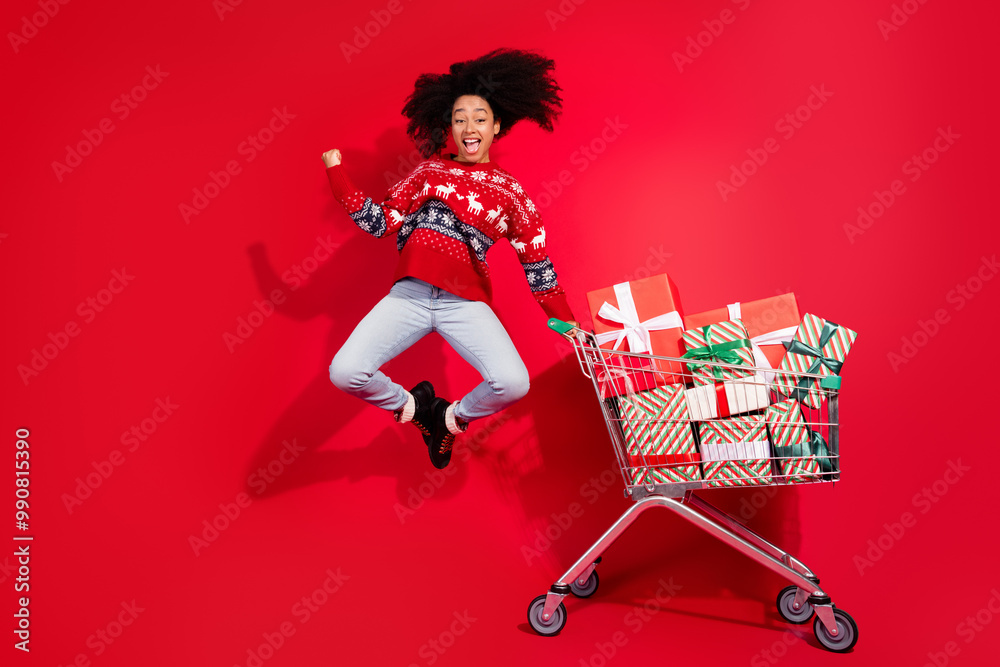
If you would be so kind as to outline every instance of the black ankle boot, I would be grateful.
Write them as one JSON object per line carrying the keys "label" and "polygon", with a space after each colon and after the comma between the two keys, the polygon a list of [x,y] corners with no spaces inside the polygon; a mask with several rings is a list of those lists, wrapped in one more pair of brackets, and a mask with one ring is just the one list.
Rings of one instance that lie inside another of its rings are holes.
{"label": "black ankle boot", "polygon": [[451,402],[439,397],[432,401],[429,414],[433,424],[433,441],[428,443],[429,456],[433,465],[439,469],[445,468],[450,462],[455,435],[449,431],[446,422],[446,413]]}
{"label": "black ankle boot", "polygon": [[[430,446],[433,436],[434,421],[430,416],[430,407],[435,398],[434,388],[429,381],[422,381],[410,390],[410,394],[414,397],[415,407],[414,415],[411,421],[421,432],[426,445]],[[397,421],[401,418],[402,408],[393,414]]]}

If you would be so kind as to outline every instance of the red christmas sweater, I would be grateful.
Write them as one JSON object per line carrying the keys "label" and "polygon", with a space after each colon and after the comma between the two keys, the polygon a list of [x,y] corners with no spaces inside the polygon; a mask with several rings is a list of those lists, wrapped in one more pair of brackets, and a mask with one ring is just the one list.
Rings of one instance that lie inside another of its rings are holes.
{"label": "red christmas sweater", "polygon": [[400,259],[392,281],[409,276],[422,280],[464,298],[492,303],[492,287],[485,255],[497,240],[506,239],[514,247],[533,295],[548,316],[568,320],[574,320],[563,290],[557,282],[555,271],[545,249],[545,232],[536,208],[515,178],[495,163],[466,163],[435,156],[418,164],[411,174],[391,188],[380,205],[354,187],[342,166],[328,167],[327,173],[333,193],[361,229],[376,237],[396,233]]}

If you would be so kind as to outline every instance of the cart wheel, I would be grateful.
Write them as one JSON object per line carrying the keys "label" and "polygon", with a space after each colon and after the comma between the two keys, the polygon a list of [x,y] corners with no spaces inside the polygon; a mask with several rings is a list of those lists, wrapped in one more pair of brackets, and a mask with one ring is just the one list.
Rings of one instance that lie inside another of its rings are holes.
{"label": "cart wheel", "polygon": [[553,636],[559,633],[565,625],[567,613],[564,604],[560,603],[548,622],[542,620],[542,615],[545,605],[546,595],[540,595],[530,603],[527,614],[530,625],[538,634],[545,636]]}
{"label": "cart wheel", "polygon": [[571,592],[578,598],[587,598],[593,595],[599,587],[599,578],[596,569],[592,571],[585,584],[581,586],[575,581],[570,583]]}
{"label": "cart wheel", "polygon": [[817,639],[823,647],[833,652],[847,652],[856,644],[858,636],[858,629],[856,623],[847,612],[834,608],[833,612],[835,617],[838,633],[837,637],[831,636],[818,615],[814,622],[814,632]]}
{"label": "cart wheel", "polygon": [[793,585],[785,588],[780,591],[777,597],[777,608],[782,618],[791,623],[796,624],[802,624],[807,622],[812,616],[814,612],[812,607],[807,601],[800,609],[796,610],[793,605],[797,590],[797,587]]}

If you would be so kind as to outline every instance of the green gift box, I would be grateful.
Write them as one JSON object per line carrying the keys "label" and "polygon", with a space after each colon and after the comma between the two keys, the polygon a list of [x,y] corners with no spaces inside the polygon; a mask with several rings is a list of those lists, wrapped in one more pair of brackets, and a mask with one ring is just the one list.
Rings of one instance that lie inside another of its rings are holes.
{"label": "green gift box", "polygon": [[[741,320],[728,320],[722,322],[685,330],[681,335],[686,351],[682,358],[689,359],[687,366],[696,385],[708,385],[720,381],[753,376],[754,359],[751,342],[746,329]],[[727,364],[746,367],[746,369],[723,367],[709,364]]]}
{"label": "green gift box", "polygon": [[818,408],[822,405],[826,392],[818,387],[821,378],[799,377],[782,372],[817,374],[823,376],[840,375],[843,364],[858,334],[852,330],[811,314],[807,313],[803,318],[793,340],[786,344],[787,352],[780,365],[775,380],[775,387],[780,394],[798,400],[807,407]]}
{"label": "green gift box", "polygon": [[831,456],[819,431],[809,428],[798,402],[794,400],[787,400],[767,407],[764,412],[764,417],[770,436],[774,457],[780,471],[787,483],[798,483],[820,481],[828,474],[835,471],[835,461]]}

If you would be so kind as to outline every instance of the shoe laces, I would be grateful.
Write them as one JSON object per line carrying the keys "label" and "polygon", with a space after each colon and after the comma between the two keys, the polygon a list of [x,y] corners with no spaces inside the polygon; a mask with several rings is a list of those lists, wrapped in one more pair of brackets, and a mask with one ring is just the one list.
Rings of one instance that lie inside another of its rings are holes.
{"label": "shoe laces", "polygon": [[448,432],[442,439],[439,449],[439,454],[445,454],[451,451],[452,447],[456,437],[455,434]]}

